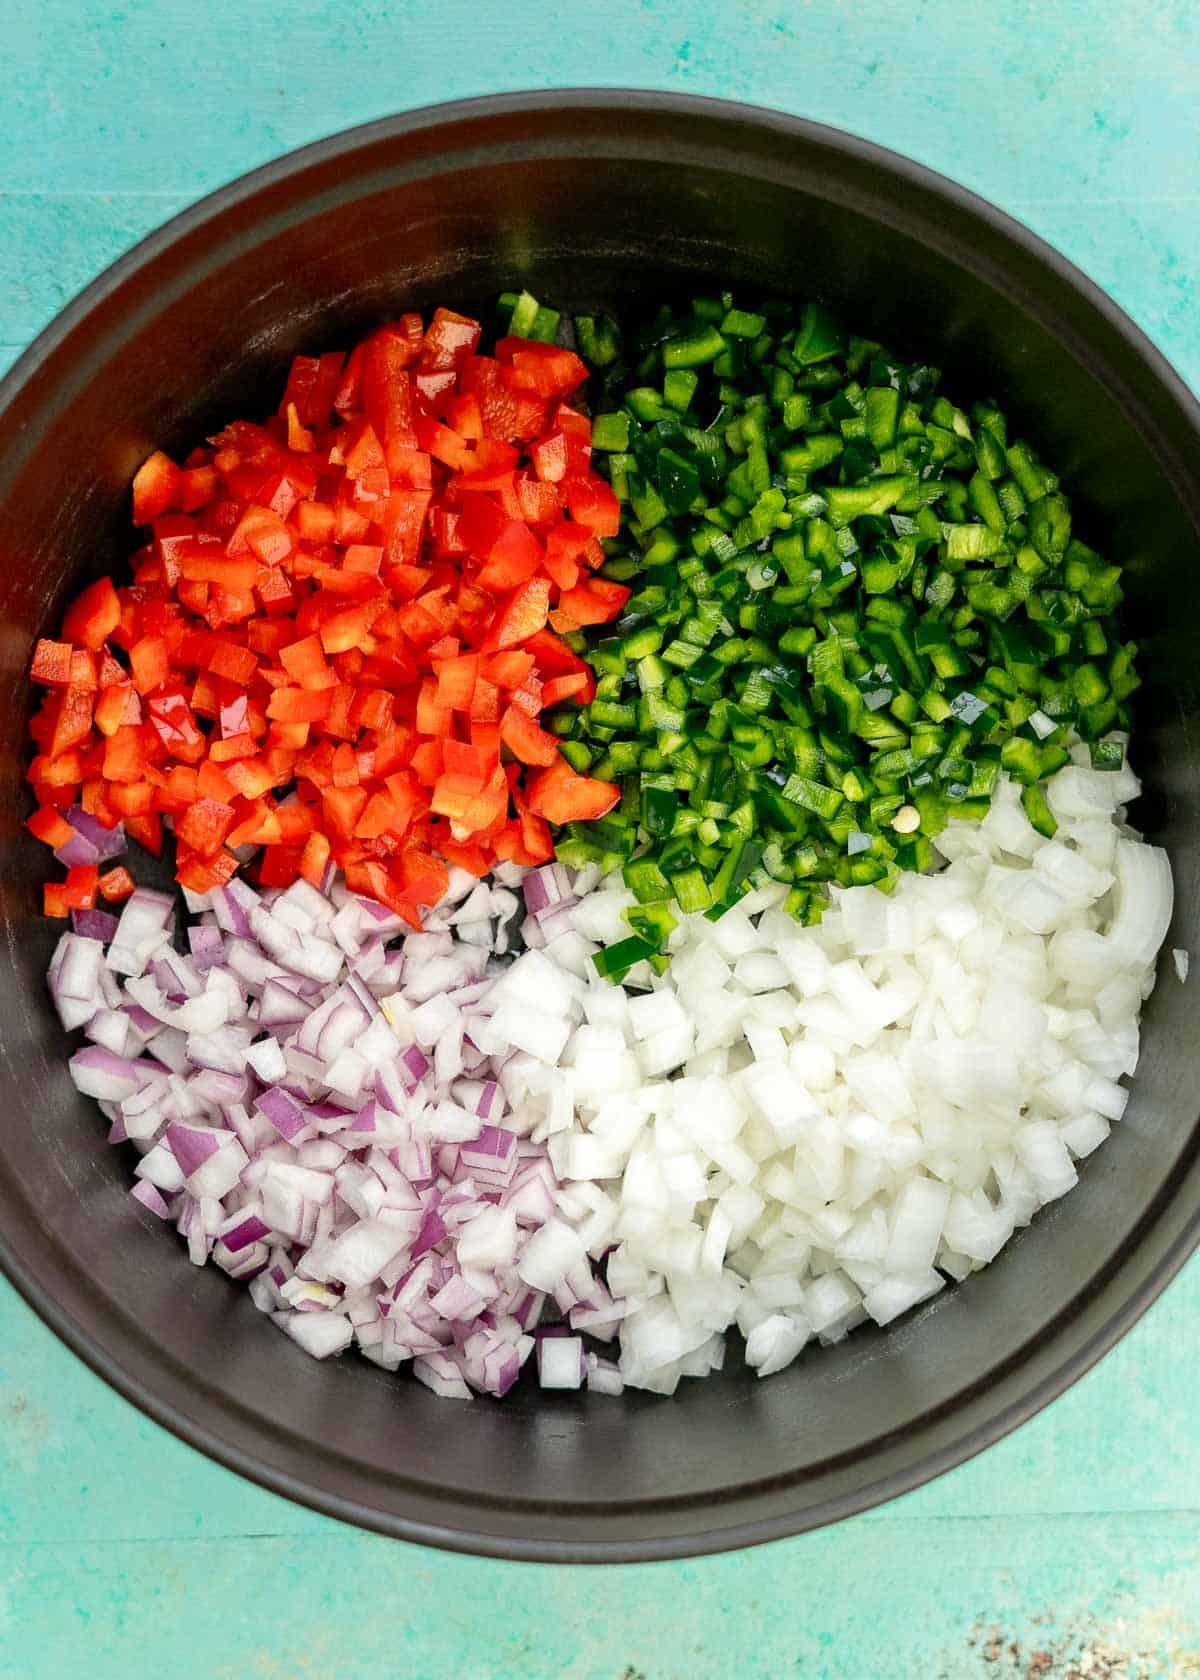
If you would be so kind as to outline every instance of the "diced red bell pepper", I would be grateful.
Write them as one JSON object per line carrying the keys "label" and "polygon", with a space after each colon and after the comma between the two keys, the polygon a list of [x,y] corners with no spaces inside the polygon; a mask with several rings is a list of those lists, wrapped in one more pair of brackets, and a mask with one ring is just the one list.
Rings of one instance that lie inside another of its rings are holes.
{"label": "diced red bell pepper", "polygon": [[479,585],[493,594],[504,594],[517,589],[534,576],[544,562],[544,551],[525,523],[516,519],[507,521],[492,546],[487,560],[478,576]]}
{"label": "diced red bell pepper", "polygon": [[479,660],[478,655],[472,653],[458,656],[445,661],[437,667],[436,705],[445,710],[470,711],[478,675]]}
{"label": "diced red bell pepper", "polygon": [[566,434],[560,429],[540,439],[533,445],[530,453],[535,473],[539,479],[557,485],[566,477],[568,468],[568,442]]}
{"label": "diced red bell pepper", "polygon": [[409,369],[414,359],[414,349],[407,337],[386,326],[366,341],[363,355],[360,399],[364,413],[376,436],[384,446],[394,443],[412,449],[416,444],[412,379]]}
{"label": "diced red bell pepper", "polygon": [[525,643],[523,651],[532,657],[539,671],[551,674],[562,674],[578,672],[590,673],[590,669],[584,661],[570,649],[564,641],[551,630],[544,629],[531,636]]}
{"label": "diced red bell pepper", "polygon": [[588,676],[584,673],[572,673],[554,677],[543,684],[542,695],[543,705],[548,708],[570,698],[578,699],[582,704],[582,697],[588,685]]}
{"label": "diced red bell pepper", "polygon": [[567,504],[573,519],[588,528],[595,536],[605,538],[616,537],[620,528],[620,505],[610,486],[593,473],[587,477],[574,477],[567,480],[564,487]]}
{"label": "diced red bell pepper", "polygon": [[383,541],[385,566],[415,566],[419,559],[426,520],[433,497],[432,490],[401,490],[391,493],[378,518]]}
{"label": "diced red bell pepper", "polygon": [[293,682],[304,688],[316,691],[336,685],[336,674],[327,662],[321,639],[315,635],[310,635],[281,649],[279,655],[280,661]]}
{"label": "diced red bell pepper", "polygon": [[65,880],[61,886],[62,900],[69,909],[81,910],[95,908],[99,882],[99,869],[96,864],[70,866]]}
{"label": "diced red bell pepper", "polygon": [[524,764],[546,766],[552,765],[559,756],[559,744],[557,738],[541,728],[528,713],[516,704],[510,704],[503,713],[500,724],[501,738],[514,756]]}
{"label": "diced red bell pepper", "polygon": [[532,577],[508,599],[497,614],[485,643],[486,648],[498,651],[518,646],[544,627],[549,610],[549,581],[543,577]]}
{"label": "diced red bell pepper", "polygon": [[32,834],[44,844],[55,849],[65,844],[74,837],[76,832],[74,828],[60,812],[49,806],[40,806],[26,822],[26,826]]}
{"label": "diced red bell pepper", "polygon": [[153,814],[159,794],[157,787],[148,780],[119,783],[106,780],[105,784],[109,800],[118,817],[126,823],[127,830],[133,837],[138,838],[129,827],[130,819],[143,819]]}
{"label": "diced red bell pepper", "polygon": [[204,857],[188,852],[181,847],[177,856],[176,879],[189,890],[199,893],[207,892],[231,879],[237,868],[237,860],[231,852],[219,851],[211,857]]}
{"label": "diced red bell pepper", "polygon": [[511,692],[511,704],[523,711],[530,717],[536,720],[544,708],[541,681],[531,672],[521,684]]}
{"label": "diced red bell pepper", "polygon": [[102,690],[95,706],[94,723],[103,735],[112,736],[120,727],[136,727],[142,720],[141,705],[131,682],[123,681],[112,685]]}
{"label": "diced red bell pepper", "polygon": [[335,833],[347,839],[351,838],[367,804],[368,796],[366,789],[356,788],[329,788],[323,791],[322,806],[327,823],[332,827]]}
{"label": "diced red bell pepper", "polygon": [[478,397],[473,393],[455,397],[445,404],[445,419],[448,426],[460,436],[475,444],[483,441],[484,433],[482,412]]}
{"label": "diced red bell pepper", "polygon": [[72,659],[73,651],[70,643],[55,641],[43,638],[37,641],[30,669],[30,676],[33,681],[48,685],[65,686],[72,682]]}
{"label": "diced red bell pepper", "polygon": [[143,815],[125,815],[124,824],[127,835],[141,845],[155,857],[161,856],[163,836],[161,816],[156,812],[151,811]]}
{"label": "diced red bell pepper", "polygon": [[[607,621],[628,593],[590,575],[605,558],[598,537],[614,529],[615,499],[590,469],[590,422],[563,399],[585,374],[573,352],[518,339],[502,340],[495,358],[478,355],[479,324],[441,309],[427,327],[413,314],[381,328],[349,355],[295,358],[277,416],[265,425],[234,421],[179,465],[155,454],[138,474],[134,501],[153,538],[134,558],[135,585],[118,594],[106,578],[85,591],[69,612],[59,641],[40,643],[30,673],[51,690],[30,727],[38,752],[29,772],[40,806],[33,831],[62,844],[65,806],[77,799],[104,823],[124,819],[130,838],[160,849],[162,813],[174,818],[178,879],[203,892],[237,867],[231,846],[262,846],[258,879],[271,886],[303,877],[323,887],[331,864],[418,927],[420,907],[444,891],[445,869],[431,851],[480,873],[500,857],[531,865],[551,856],[547,813],[581,815],[615,797],[607,785],[573,775],[539,719],[543,706],[594,694],[592,672],[548,627]],[[280,805],[273,796],[295,780],[299,798]],[[129,654],[129,670],[106,648]]]}
{"label": "diced red bell pepper", "polygon": [[587,377],[587,367],[574,352],[549,344],[507,336],[496,344],[496,355],[501,364],[506,364],[509,381],[516,391],[530,391],[543,398],[562,396],[577,388]]}
{"label": "diced red bell pepper", "polygon": [[85,649],[72,649],[70,675],[70,683],[75,686],[91,689],[98,687],[97,666],[98,655]]}
{"label": "diced red bell pepper", "polygon": [[257,874],[260,885],[265,888],[284,888],[293,884],[299,876],[303,847],[274,845],[265,848],[257,864]]}
{"label": "diced red bell pepper", "polygon": [[302,849],[299,864],[299,875],[319,890],[324,890],[326,883],[326,873],[329,864],[331,849],[329,839],[322,833],[315,831],[308,836]]}
{"label": "diced red bell pepper", "polygon": [[482,677],[477,679],[471,702],[469,715],[473,722],[489,723],[498,721],[500,714],[500,690],[496,684]]}
{"label": "diced red bell pepper", "polygon": [[316,502],[301,502],[293,512],[292,519],[301,542],[317,547],[332,540],[336,515],[332,507]]}
{"label": "diced red bell pepper", "polygon": [[102,577],[82,591],[64,616],[62,634],[64,640],[98,651],[121,623],[121,608],[116,591],[110,579]]}
{"label": "diced red bell pepper", "polygon": [[198,727],[187,700],[181,692],[154,695],[147,703],[149,723],[165,747],[189,763],[194,763],[204,753],[205,739]]}
{"label": "diced red bell pepper", "polygon": [[69,916],[71,907],[66,900],[63,884],[46,882],[43,888],[43,914],[49,918],[64,919]]}
{"label": "diced red bell pepper", "polygon": [[99,893],[108,903],[119,903],[131,896],[135,888],[135,883],[128,869],[123,866],[116,866],[99,876]]}
{"label": "diced red bell pepper", "polygon": [[484,675],[501,689],[515,689],[520,687],[534,670],[536,663],[535,657],[527,647],[494,653],[487,657],[482,668]]}
{"label": "diced red bell pepper", "polygon": [[237,819],[226,835],[225,839],[231,850],[246,845],[280,845],[285,838],[284,827],[275,808],[266,799],[254,799],[237,808]]}
{"label": "diced red bell pepper", "polygon": [[47,702],[53,709],[53,732],[48,745],[49,758],[57,759],[90,738],[93,715],[92,690],[72,686],[65,689]]}
{"label": "diced red bell pepper", "polygon": [[266,710],[268,718],[285,725],[306,724],[319,721],[327,715],[330,709],[332,697],[330,689],[312,691],[296,687],[285,687],[274,690]]}
{"label": "diced red bell pepper", "polygon": [[385,444],[386,466],[392,488],[425,490],[433,488],[432,459],[425,451],[388,440]]}
{"label": "diced red bell pepper", "polygon": [[631,593],[629,587],[604,579],[592,577],[561,594],[557,611],[576,626],[587,626],[609,622],[618,615]]}
{"label": "diced red bell pepper", "polygon": [[620,788],[613,784],[577,774],[566,760],[560,758],[556,764],[542,771],[530,781],[528,795],[529,808],[535,814],[554,824],[594,820],[607,814],[620,800]]}
{"label": "diced red bell pepper", "polygon": [[140,695],[149,695],[167,683],[171,675],[171,656],[165,640],[162,636],[145,636],[129,649],[130,666],[134,685]]}
{"label": "diced red bell pepper", "polygon": [[315,448],[315,439],[313,431],[305,427],[301,421],[295,403],[289,403],[286,409],[287,431],[287,440],[289,449],[298,453],[312,452]]}
{"label": "diced red bell pepper", "polygon": [[519,453],[512,445],[493,439],[484,439],[475,445],[467,462],[463,468],[460,482],[463,489],[482,491],[500,491],[510,488],[519,459]]}
{"label": "diced red bell pepper", "polygon": [[234,823],[235,813],[233,806],[211,798],[200,798],[176,818],[175,830],[177,839],[203,857],[210,857],[222,846]]}
{"label": "diced red bell pepper", "polygon": [[331,655],[342,653],[361,646],[367,638],[372,623],[379,609],[378,603],[369,601],[338,609],[325,618],[320,630],[320,642],[326,654]]}
{"label": "diced red bell pepper", "polygon": [[154,451],[135,474],[132,487],[134,524],[141,526],[149,525],[169,510],[180,488],[181,470],[163,451]]}
{"label": "diced red bell pepper", "polygon": [[521,518],[533,524],[545,525],[560,518],[561,510],[559,491],[554,484],[521,474],[516,481],[517,500]]}
{"label": "diced red bell pepper", "polygon": [[324,353],[318,357],[298,356],[293,360],[278,412],[285,416],[289,405],[294,406],[300,422],[307,427],[323,427],[328,424],[333,403],[341,382],[344,357],[340,352]]}
{"label": "diced red bell pepper", "polygon": [[420,364],[423,370],[439,370],[455,368],[473,352],[479,341],[481,329],[479,323],[447,309],[437,308],[425,334],[420,353]]}

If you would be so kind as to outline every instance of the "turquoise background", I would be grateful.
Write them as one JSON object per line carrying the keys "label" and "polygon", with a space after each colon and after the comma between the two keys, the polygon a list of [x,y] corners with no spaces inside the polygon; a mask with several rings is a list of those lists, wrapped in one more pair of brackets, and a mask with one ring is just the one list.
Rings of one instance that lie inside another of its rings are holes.
{"label": "turquoise background", "polygon": [[[519,1680],[779,1680],[786,1675],[851,1680],[1057,1680],[1200,1675],[1200,1427],[1194,1401],[1200,1265],[1196,1262],[1100,1369],[1014,1437],[926,1489],[831,1531],[711,1561],[604,1571],[505,1565],[450,1557],[364,1535],[263,1493],[178,1444],[94,1379],[5,1288],[0,1288],[0,1677],[129,1680],[162,1673],[213,1680]],[[1200,387],[1200,193],[1197,189],[1200,11],[1185,0],[1011,0],[1000,6],[964,0],[749,0],[736,8],[703,0],[606,0],[602,5],[358,0],[157,0],[154,5],[0,0],[0,366],[5,365],[82,283],[143,233],[206,190],[300,142],[400,107],[486,91],[585,83],[640,85],[728,96],[787,108],[892,145],[966,183],[1041,232],[1110,290],[1192,382]]]}

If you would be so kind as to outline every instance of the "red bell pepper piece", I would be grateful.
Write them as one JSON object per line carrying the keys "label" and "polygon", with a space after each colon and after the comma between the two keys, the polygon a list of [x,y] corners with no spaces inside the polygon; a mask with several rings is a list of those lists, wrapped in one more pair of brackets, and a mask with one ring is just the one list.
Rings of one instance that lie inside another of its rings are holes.
{"label": "red bell pepper piece", "polygon": [[265,888],[277,887],[282,888],[289,886],[298,878],[303,848],[295,846],[272,845],[265,848],[257,865],[258,883]]}
{"label": "red bell pepper piece", "polygon": [[162,847],[162,824],[160,815],[156,811],[143,815],[125,815],[124,822],[127,835],[139,843],[155,857],[161,856]]}
{"label": "red bell pepper piece", "polygon": [[102,690],[95,707],[94,718],[95,725],[104,736],[112,736],[120,727],[136,727],[142,720],[141,705],[131,682],[123,681]]}
{"label": "red bell pepper piece", "polygon": [[165,639],[160,636],[147,636],[136,642],[129,651],[130,664],[134,686],[140,695],[148,695],[166,684],[171,674],[171,658]]}
{"label": "red bell pepper piece", "polygon": [[326,883],[326,874],[329,864],[331,847],[328,838],[320,832],[313,832],[308,837],[302,849],[299,864],[299,875],[319,890],[324,890]]}
{"label": "red bell pepper piece", "polygon": [[340,383],[344,357],[335,351],[316,357],[298,356],[293,359],[278,413],[285,417],[289,406],[294,406],[299,421],[307,427],[322,427],[328,424],[331,408]]}
{"label": "red bell pepper piece", "polygon": [[582,702],[582,697],[588,685],[588,679],[586,673],[572,673],[555,677],[544,683],[542,690],[543,705],[548,708],[567,699],[578,699]]}
{"label": "red bell pepper piece", "polygon": [[484,645],[491,650],[502,650],[518,646],[544,627],[549,609],[549,581],[543,577],[532,577],[508,599],[498,613]]}
{"label": "red bell pepper piece", "polygon": [[86,588],[76,599],[64,616],[62,634],[64,640],[98,651],[121,623],[121,607],[114,587],[110,579],[104,576]]}
{"label": "red bell pepper piece", "polygon": [[164,746],[189,763],[194,763],[204,752],[205,739],[198,727],[188,702],[182,693],[177,691],[153,696],[147,703],[149,723]]}
{"label": "red bell pepper piece", "polygon": [[301,687],[316,691],[336,685],[336,674],[327,663],[321,639],[315,635],[310,635],[281,649],[279,655],[280,662],[294,683]]}
{"label": "red bell pepper piece", "polygon": [[478,322],[439,307],[435,313],[425,334],[420,353],[420,364],[423,370],[442,370],[456,367],[473,352],[479,341],[481,329]]}
{"label": "red bell pepper piece", "polygon": [[592,577],[560,595],[558,611],[564,620],[570,620],[573,626],[587,626],[608,622],[617,616],[631,593],[629,587],[604,579]]}
{"label": "red bell pepper piece", "polygon": [[48,745],[49,757],[57,759],[90,738],[93,715],[92,691],[74,686],[65,689],[48,703],[53,709],[53,732]]}
{"label": "red bell pepper piece", "polygon": [[615,537],[620,529],[620,505],[610,486],[593,473],[585,477],[577,477],[567,480],[564,487],[567,504],[574,520],[587,527],[592,534],[599,537]]}
{"label": "red bell pepper piece", "polygon": [[362,409],[376,436],[384,446],[393,443],[412,449],[416,444],[412,382],[409,368],[414,359],[414,350],[408,338],[390,328],[383,328],[366,341],[363,354],[360,398]]}
{"label": "red bell pepper piece", "polygon": [[43,639],[37,641],[30,669],[30,676],[33,681],[48,685],[65,686],[72,682],[72,648],[70,643]]}
{"label": "red bell pepper piece", "polygon": [[131,896],[135,888],[135,883],[128,869],[123,866],[116,866],[99,876],[99,893],[108,903],[119,903]]}
{"label": "red bell pepper piece", "polygon": [[447,711],[454,710],[465,712],[470,710],[478,677],[479,658],[475,653],[456,656],[446,660],[437,667],[436,706]]}
{"label": "red bell pepper piece", "polygon": [[65,919],[70,915],[70,907],[66,900],[62,883],[48,883],[43,886],[43,914],[50,918]]}
{"label": "red bell pepper piece", "polygon": [[72,839],[76,832],[73,827],[60,812],[49,806],[39,806],[25,824],[31,833],[44,844],[55,849],[65,844]]}
{"label": "red bell pepper piece", "polygon": [[516,480],[516,494],[521,518],[533,524],[547,524],[558,519],[561,512],[560,495],[555,485],[523,474]]}
{"label": "red bell pepper piece", "polygon": [[169,510],[180,488],[181,470],[163,451],[154,451],[135,474],[132,487],[134,524],[141,526],[149,525]]}
{"label": "red bell pepper piece", "polygon": [[99,881],[99,870],[96,864],[71,866],[68,870],[66,878],[61,887],[62,900],[69,909],[91,909],[95,906]]}
{"label": "red bell pepper piece", "polygon": [[545,436],[534,444],[530,452],[534,470],[539,479],[556,484],[566,477],[568,466],[568,441],[565,433],[559,430]]}
{"label": "red bell pepper piece", "polygon": [[525,710],[513,702],[505,709],[500,724],[501,738],[514,756],[524,764],[546,766],[553,765],[559,756],[559,746],[557,738],[541,728]]}
{"label": "red bell pepper piece", "polygon": [[419,559],[425,524],[433,495],[432,490],[404,490],[393,492],[379,515],[379,526],[382,533],[385,566],[415,566]]}
{"label": "red bell pepper piece", "polygon": [[235,813],[233,806],[214,799],[201,797],[177,818],[175,828],[177,839],[205,858],[211,857],[222,846],[234,823]]}
{"label": "red bell pepper piece", "polygon": [[533,577],[543,564],[544,550],[523,521],[511,519],[506,521],[491,547],[486,563],[477,575],[480,586],[492,593],[507,593],[516,589]]}
{"label": "red bell pepper piece", "polygon": [[616,805],[620,798],[620,788],[613,784],[577,774],[566,760],[560,759],[556,764],[540,772],[529,784],[528,802],[531,812],[554,824],[594,820],[606,814]]}

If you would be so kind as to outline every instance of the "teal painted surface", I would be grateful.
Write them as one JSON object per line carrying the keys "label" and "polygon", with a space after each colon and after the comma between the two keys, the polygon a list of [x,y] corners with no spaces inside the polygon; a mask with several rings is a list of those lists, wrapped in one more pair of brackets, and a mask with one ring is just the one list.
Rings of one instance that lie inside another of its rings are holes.
{"label": "teal painted surface", "polygon": [[[112,1394],[64,1351],[7,1289],[0,1289],[0,1680],[136,1680],[168,1670],[186,1680],[374,1680],[647,1680],[738,1679],[929,1680],[1200,1677],[1200,1428],[1194,1404],[1200,1268],[1196,1263],[1100,1369],[1013,1438],[921,1492],[831,1531],[734,1556],[658,1568],[540,1570],[443,1556],[361,1534],[267,1495],[189,1451]],[[9,360],[82,283],[141,234],[207,189],[293,145],[406,104],[525,86],[614,82],[726,95],[792,109],[894,146],[970,185],[1037,229],[1105,285],[1200,387],[1199,11],[1186,0],[1060,0],[985,7],[956,0],[773,0],[732,9],[697,0],[611,0],[603,6],[307,0],[160,0],[152,7],[45,0],[33,11],[0,0],[5,79],[0,128],[0,365]]]}

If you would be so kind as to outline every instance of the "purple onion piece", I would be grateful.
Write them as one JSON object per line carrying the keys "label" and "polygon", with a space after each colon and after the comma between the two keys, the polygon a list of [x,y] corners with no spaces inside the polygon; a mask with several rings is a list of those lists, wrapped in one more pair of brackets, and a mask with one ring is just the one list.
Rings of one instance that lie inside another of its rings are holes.
{"label": "purple onion piece", "polygon": [[127,848],[127,842],[123,824],[119,822],[113,827],[107,827],[79,804],[74,804],[65,812],[67,819],[80,836],[95,849],[95,861],[104,861],[124,854]]}
{"label": "purple onion piece", "polygon": [[101,862],[101,853],[84,835],[77,833],[54,850],[54,857],[63,867],[87,866]]}
{"label": "purple onion piece", "polygon": [[73,931],[84,937],[98,940],[105,945],[109,944],[115,936],[118,924],[118,918],[109,912],[95,908],[72,911],[72,923]]}
{"label": "purple onion piece", "polygon": [[414,1044],[401,1054],[400,1062],[410,1081],[409,1090],[413,1091],[429,1071],[430,1064],[424,1053]]}

